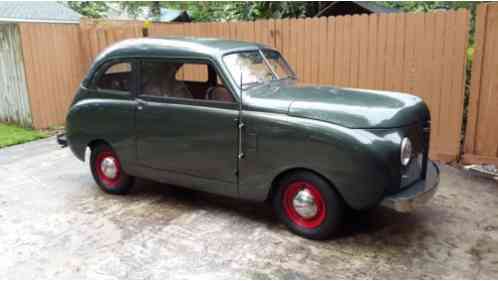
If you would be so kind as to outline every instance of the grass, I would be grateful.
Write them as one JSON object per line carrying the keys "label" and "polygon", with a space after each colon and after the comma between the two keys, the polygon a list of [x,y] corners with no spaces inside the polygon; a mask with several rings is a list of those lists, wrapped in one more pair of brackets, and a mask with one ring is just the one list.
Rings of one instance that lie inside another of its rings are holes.
{"label": "grass", "polygon": [[45,133],[29,129],[21,128],[13,125],[1,124],[0,122],[0,148],[23,143],[43,138],[49,136]]}

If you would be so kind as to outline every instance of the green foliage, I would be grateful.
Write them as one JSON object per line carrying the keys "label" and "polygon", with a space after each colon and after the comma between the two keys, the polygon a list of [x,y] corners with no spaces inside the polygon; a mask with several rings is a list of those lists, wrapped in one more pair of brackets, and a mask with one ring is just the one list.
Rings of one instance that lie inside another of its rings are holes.
{"label": "green foliage", "polygon": [[251,20],[262,19],[277,18],[302,17],[306,16],[307,6],[310,5],[305,2],[230,2],[225,5],[223,16],[223,20]]}
{"label": "green foliage", "polygon": [[70,1],[68,2],[63,2],[66,4],[72,9],[77,12],[84,16],[92,18],[102,18],[105,14],[106,11],[107,13],[108,8],[107,4],[105,2],[89,1]]}
{"label": "green foliage", "polygon": [[[147,2],[135,1],[124,1],[119,3],[120,8],[127,11],[128,14],[135,18],[142,13],[145,7],[149,8],[153,18],[158,17],[161,7],[165,8],[188,11],[194,21],[214,21],[247,20],[266,19],[273,18],[278,19],[282,18],[313,17],[324,8],[331,4],[330,2],[314,1],[307,2],[303,1],[276,2],[258,1],[228,1],[224,2],[214,1],[199,2],[197,1],[151,1]],[[477,5],[475,2],[461,1],[406,1],[400,2],[386,1],[376,3],[386,6],[399,9],[408,12],[425,12],[443,9],[450,9],[469,8],[473,14]],[[106,2],[83,1],[75,1],[73,2],[65,2],[70,7],[83,15],[94,18],[101,18],[108,9]]]}
{"label": "green foliage", "polygon": [[475,2],[461,1],[402,1],[398,2],[390,1],[379,2],[387,7],[396,8],[406,12],[427,12],[441,9],[444,10],[452,9],[454,10],[462,8],[468,8],[475,7],[476,3]]}
{"label": "green foliage", "polygon": [[38,139],[48,137],[45,133],[28,129],[21,128],[13,125],[0,124],[0,148],[13,145],[27,142]]}
{"label": "green foliage", "polygon": [[152,1],[154,2],[150,2],[150,13],[152,17],[152,19],[157,20],[159,20],[161,16],[161,9],[160,11],[161,5],[159,1]]}
{"label": "green foliage", "polygon": [[330,4],[325,2],[305,2],[301,1],[287,2],[259,2],[245,1],[241,2],[233,1],[220,2],[214,1],[207,2],[187,1],[149,2],[127,1],[120,3],[121,8],[126,10],[129,14],[134,15],[138,11],[142,11],[143,7],[148,7],[152,9],[154,6],[172,9],[188,11],[194,21],[203,22],[212,21],[247,20],[266,19],[273,18],[277,19],[281,18],[298,17],[310,17],[315,15],[324,7]]}
{"label": "green foliage", "polygon": [[134,1],[124,1],[119,3],[122,10],[126,11],[128,15],[129,15],[135,19],[141,14],[143,13],[144,2]]}

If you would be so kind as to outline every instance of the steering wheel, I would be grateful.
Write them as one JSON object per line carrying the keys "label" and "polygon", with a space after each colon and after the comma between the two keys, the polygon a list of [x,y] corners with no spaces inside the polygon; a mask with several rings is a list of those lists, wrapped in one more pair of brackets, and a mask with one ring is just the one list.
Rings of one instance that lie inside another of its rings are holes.
{"label": "steering wheel", "polygon": [[217,87],[218,86],[212,86],[208,88],[206,92],[205,99],[206,100],[211,100],[212,98],[212,94]]}

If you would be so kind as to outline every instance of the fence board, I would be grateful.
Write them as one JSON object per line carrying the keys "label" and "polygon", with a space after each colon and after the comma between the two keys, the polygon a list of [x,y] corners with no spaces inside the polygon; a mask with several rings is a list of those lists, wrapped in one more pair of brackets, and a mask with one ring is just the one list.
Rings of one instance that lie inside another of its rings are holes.
{"label": "fence board", "polygon": [[350,63],[351,67],[350,69],[348,86],[358,88],[358,79],[360,64],[359,56],[360,42],[360,33],[359,26],[361,22],[359,21],[360,15],[353,15],[351,21],[352,21],[351,26],[351,47],[350,52],[351,52],[350,56],[351,58]]}
{"label": "fence board", "polygon": [[379,59],[377,55],[376,56],[377,48],[373,47],[377,45],[378,31],[378,14],[374,14],[369,16],[368,31],[369,35],[368,36],[368,56],[366,61],[367,75],[367,79],[365,83],[365,87],[373,89],[376,87],[375,80],[376,73],[377,69],[377,60]]}
{"label": "fence board", "polygon": [[335,57],[335,52],[337,47],[335,26],[336,22],[334,17],[329,17],[327,20],[327,47],[328,51],[326,56],[320,59],[326,62],[324,68],[327,69],[326,75],[329,76],[324,80],[327,81],[323,84],[328,84],[330,85],[334,83],[335,79],[334,67],[336,62]]}
{"label": "fence board", "polygon": [[359,43],[358,41],[359,47],[359,63],[358,68],[359,66],[358,77],[358,87],[364,88],[368,88],[368,50],[369,50],[368,46],[369,36],[368,31],[369,33],[368,19],[369,19],[367,15],[361,15],[359,21]]}
{"label": "fence board", "polygon": [[345,65],[344,46],[345,42],[344,37],[344,27],[345,19],[342,15],[338,17],[336,17],[335,30],[336,39],[335,37],[335,43],[334,62],[335,60],[334,69],[334,77],[333,84],[340,86],[344,84],[344,74],[345,70],[344,63]]}
{"label": "fence board", "polygon": [[498,165],[498,122],[496,122],[496,118],[498,110],[498,83],[496,78],[498,74],[498,5],[494,4],[482,4],[478,6],[476,24],[476,47],[474,55],[474,61],[472,69],[471,92],[469,103],[469,109],[463,161],[466,163],[488,163]]}
{"label": "fence board", "polygon": [[389,54],[386,53],[387,39],[387,15],[380,15],[378,19],[377,41],[376,50],[376,55],[377,57],[375,69],[373,71],[375,79],[374,89],[385,89],[384,84],[384,80],[386,68],[386,59]]}

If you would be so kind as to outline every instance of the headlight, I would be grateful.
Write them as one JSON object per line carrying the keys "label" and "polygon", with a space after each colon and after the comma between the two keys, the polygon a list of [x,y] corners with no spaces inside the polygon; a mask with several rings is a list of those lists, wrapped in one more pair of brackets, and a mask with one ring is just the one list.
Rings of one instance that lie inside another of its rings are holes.
{"label": "headlight", "polygon": [[407,138],[404,138],[401,143],[401,150],[400,157],[401,163],[403,166],[407,166],[410,162],[412,154],[412,145],[411,141]]}

